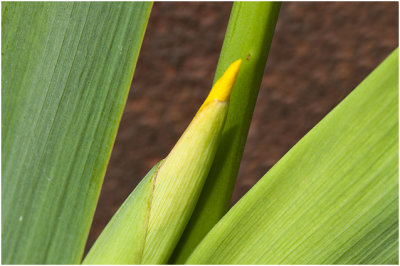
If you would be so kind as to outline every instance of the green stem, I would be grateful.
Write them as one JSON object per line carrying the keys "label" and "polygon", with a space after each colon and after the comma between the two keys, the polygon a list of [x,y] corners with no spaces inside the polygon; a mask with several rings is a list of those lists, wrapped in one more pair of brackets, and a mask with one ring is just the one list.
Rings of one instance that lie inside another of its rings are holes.
{"label": "green stem", "polygon": [[208,232],[228,210],[241,159],[262,78],[280,7],[280,2],[234,2],[229,23],[215,76],[214,82],[220,77],[225,69],[235,60],[241,58],[243,63],[232,92],[229,109],[220,144],[213,164],[195,210],[177,247],[170,261],[172,263],[184,263],[187,258],[198,244]]}

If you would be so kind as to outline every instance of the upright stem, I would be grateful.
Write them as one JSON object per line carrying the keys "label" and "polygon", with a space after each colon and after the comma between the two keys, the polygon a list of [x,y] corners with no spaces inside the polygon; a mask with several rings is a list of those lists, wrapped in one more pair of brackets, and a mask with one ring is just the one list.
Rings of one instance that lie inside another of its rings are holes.
{"label": "upright stem", "polygon": [[231,96],[229,109],[220,144],[203,190],[191,219],[169,263],[182,264],[208,232],[228,210],[229,205],[240,164],[246,140],[268,55],[280,8],[280,2],[234,2],[225,38],[215,76],[214,82],[221,76],[223,72],[231,63],[239,58],[243,60],[241,70],[238,76]]}

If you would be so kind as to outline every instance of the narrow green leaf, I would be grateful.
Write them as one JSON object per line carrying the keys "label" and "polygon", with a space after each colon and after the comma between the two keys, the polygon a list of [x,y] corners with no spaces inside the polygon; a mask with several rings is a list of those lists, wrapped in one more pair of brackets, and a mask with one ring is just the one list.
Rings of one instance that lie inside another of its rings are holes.
{"label": "narrow green leaf", "polygon": [[214,81],[216,81],[231,62],[239,57],[243,60],[241,71],[237,78],[232,94],[227,119],[223,131],[222,139],[213,164],[197,205],[189,223],[171,259],[171,263],[183,263],[201,240],[226,212],[228,209],[238,171],[256,101],[262,78],[280,7],[280,2],[234,2]]}
{"label": "narrow green leaf", "polygon": [[398,263],[398,48],[344,100],[287,153],[221,220],[202,241],[186,262],[190,264],[371,264]]}
{"label": "narrow green leaf", "polygon": [[127,96],[152,3],[66,2],[4,2],[2,6],[2,262],[6,264],[60,264],[80,263],[107,164]]}
{"label": "narrow green leaf", "polygon": [[167,262],[183,231],[192,213],[214,158],[228,108],[228,102],[231,91],[241,64],[241,60],[237,60],[230,66],[222,77],[216,83],[204,103],[200,108],[195,117],[170,153],[160,164],[156,171],[152,171],[133,192],[107,226],[100,236],[84,261],[85,264],[160,264]]}

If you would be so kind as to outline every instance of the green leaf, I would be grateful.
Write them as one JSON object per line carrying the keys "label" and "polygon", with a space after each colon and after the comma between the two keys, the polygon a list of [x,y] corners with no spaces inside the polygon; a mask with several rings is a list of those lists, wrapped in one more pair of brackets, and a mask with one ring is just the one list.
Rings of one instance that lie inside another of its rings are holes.
{"label": "green leaf", "polygon": [[280,2],[234,2],[224,42],[215,76],[214,82],[219,78],[230,63],[238,58],[243,60],[241,70],[238,76],[231,96],[230,105],[220,144],[211,169],[197,205],[189,223],[176,249],[170,262],[182,264],[201,240],[228,210],[250,124],[262,78],[280,7]]}
{"label": "green leaf", "polygon": [[102,182],[130,85],[151,7],[151,3],[67,2],[58,3],[44,2],[7,2],[2,4],[2,262],[6,264],[16,263],[23,264],[65,264],[80,263]]}
{"label": "green leaf", "polygon": [[344,100],[287,153],[218,223],[203,240],[186,262],[190,264],[375,264],[398,263],[398,48]]}

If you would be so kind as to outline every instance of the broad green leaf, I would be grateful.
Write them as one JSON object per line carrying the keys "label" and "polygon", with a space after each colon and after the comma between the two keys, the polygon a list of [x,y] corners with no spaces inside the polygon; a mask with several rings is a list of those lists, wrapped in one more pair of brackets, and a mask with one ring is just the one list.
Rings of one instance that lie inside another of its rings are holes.
{"label": "broad green leaf", "polygon": [[214,158],[228,108],[228,102],[231,91],[241,64],[241,60],[237,60],[229,67],[225,73],[216,83],[205,101],[192,121],[168,156],[160,163],[156,170],[152,170],[132,193],[106,227],[84,260],[84,264],[161,264],[167,262],[183,231],[192,213]]}
{"label": "broad green leaf", "polygon": [[68,2],[4,2],[2,6],[2,262],[6,264],[60,264],[80,263],[104,175],[127,96],[152,3]]}
{"label": "broad green leaf", "polygon": [[398,51],[397,49],[343,101],[289,151],[218,223],[203,240],[188,259],[187,264],[375,264],[398,263]]}
{"label": "broad green leaf", "polygon": [[171,259],[170,263],[183,263],[201,240],[228,210],[250,124],[262,78],[280,7],[280,2],[234,2],[219,61],[215,76],[214,82],[221,76],[223,72],[232,61],[238,58],[243,60],[241,71],[237,78],[232,94],[227,119],[223,131],[222,139],[213,164],[197,205],[189,223]]}

